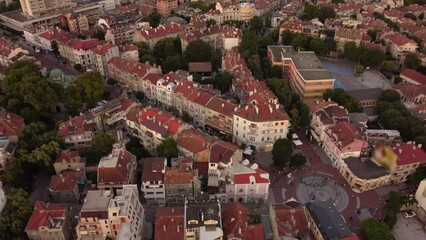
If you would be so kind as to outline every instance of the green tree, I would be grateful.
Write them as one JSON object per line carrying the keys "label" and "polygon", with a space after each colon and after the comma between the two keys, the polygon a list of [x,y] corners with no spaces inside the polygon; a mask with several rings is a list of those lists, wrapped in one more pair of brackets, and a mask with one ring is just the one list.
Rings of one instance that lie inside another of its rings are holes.
{"label": "green tree", "polygon": [[377,37],[377,33],[380,32],[376,29],[369,29],[367,32],[367,34],[371,37],[373,41],[376,41]]}
{"label": "green tree", "polygon": [[157,42],[157,43],[154,47],[153,53],[158,63],[162,63],[169,57],[174,56],[180,54],[179,50],[181,46],[177,46],[180,45],[180,39],[178,44],[177,41],[175,45],[175,40],[172,38],[164,38]]}
{"label": "green tree", "polygon": [[264,27],[264,24],[262,18],[258,16],[255,16],[251,18],[249,22],[249,26],[250,30],[258,34],[260,34]]}
{"label": "green tree", "polygon": [[364,73],[365,68],[364,67],[363,65],[356,65],[355,69],[355,73],[356,75],[360,75],[360,74]]}
{"label": "green tree", "polygon": [[89,107],[94,107],[98,101],[102,99],[104,84],[101,74],[98,72],[87,72],[78,76],[74,82],[68,86],[66,90],[67,98],[67,102],[66,107],[69,113],[73,113],[74,115],[82,108],[85,102]]}
{"label": "green tree", "polygon": [[297,153],[295,154],[293,154],[290,158],[289,166],[297,168],[303,166],[306,162],[306,158],[303,154]]}
{"label": "green tree", "polygon": [[25,227],[33,211],[33,209],[28,201],[29,197],[28,193],[21,189],[12,189],[6,192],[7,202],[5,208],[3,209],[2,216],[0,219],[0,239],[26,239]]}
{"label": "green tree", "polygon": [[126,150],[127,150],[136,156],[137,160],[138,159],[146,157],[149,157],[150,155],[149,153],[140,142],[138,138],[134,137],[131,137],[129,141],[129,142],[126,143]]}
{"label": "green tree", "polygon": [[74,69],[79,72],[83,70],[83,68],[81,64],[77,63],[78,64],[74,64]]}
{"label": "green tree", "polygon": [[337,47],[337,44],[335,40],[333,39],[335,38],[330,37],[326,37],[324,40],[324,44],[326,45],[327,51],[328,52],[335,51]]}
{"label": "green tree", "polygon": [[411,12],[408,12],[404,14],[404,17],[408,18],[414,21],[418,20],[417,19],[416,15],[415,14]]}
{"label": "green tree", "polygon": [[421,60],[415,55],[417,54],[412,53],[408,53],[405,57],[403,64],[405,67],[413,69],[417,69],[421,64]]}
{"label": "green tree", "polygon": [[170,56],[166,58],[162,65],[162,69],[164,73],[167,73],[171,71],[177,71],[177,70],[186,68],[185,60],[184,60],[182,56],[178,55],[174,55],[176,56]]}
{"label": "green tree", "polygon": [[212,69],[213,71],[217,71],[221,68],[222,60],[222,55],[220,51],[212,51],[212,53],[210,59],[212,65]]}
{"label": "green tree", "polygon": [[163,141],[160,145],[157,146],[156,151],[157,155],[160,157],[173,158],[178,157],[179,153],[177,148],[177,144],[175,140],[172,138],[168,138],[164,140]]}
{"label": "green tree", "polygon": [[209,19],[205,22],[207,23],[207,27],[211,27],[216,25],[217,24],[215,20],[213,19]]}
{"label": "green tree", "polygon": [[150,26],[154,28],[154,27],[158,27],[161,19],[161,15],[155,11],[153,13],[149,14],[150,15],[144,17],[142,20],[145,22],[149,22]]}
{"label": "green tree", "polygon": [[394,84],[397,84],[402,82],[403,80],[401,77],[397,76],[398,77],[394,77]]}
{"label": "green tree", "polygon": [[98,163],[101,158],[108,155],[112,152],[113,146],[115,142],[114,138],[112,137],[108,134],[104,132],[100,132],[95,135],[92,140],[92,145],[90,149],[89,149],[87,153],[88,159],[89,162],[94,163]]}
{"label": "green tree", "polygon": [[282,68],[279,66],[275,65],[270,68],[269,77],[272,78],[282,78],[283,76]]}
{"label": "green tree", "polygon": [[361,64],[365,66],[371,67],[375,67],[380,66],[380,64],[384,61],[386,57],[385,52],[384,52],[380,49],[376,48],[372,48],[360,47],[358,50]]}
{"label": "green tree", "polygon": [[274,144],[273,146],[272,153],[272,158],[275,166],[282,168],[288,166],[293,150],[292,142],[288,139],[277,139]]}
{"label": "green tree", "polygon": [[294,49],[299,50],[307,50],[309,46],[309,42],[308,37],[302,34],[298,34],[297,33],[291,42],[291,45]]}
{"label": "green tree", "polygon": [[396,91],[392,89],[388,89],[386,90],[385,90],[380,94],[379,99],[381,101],[385,101],[389,102],[400,101],[400,94]]}
{"label": "green tree", "polygon": [[325,42],[319,38],[317,37],[316,37],[312,39],[309,46],[310,46],[310,49],[315,52],[315,53],[320,55],[327,54],[329,52]]}
{"label": "green tree", "polygon": [[259,54],[258,53],[258,41],[257,36],[252,32],[247,30],[243,32],[243,34],[241,42],[238,48],[239,48],[239,51],[244,58],[247,59],[251,56]]}
{"label": "green tree", "polygon": [[96,30],[94,34],[94,38],[96,38],[100,40],[100,41],[104,41],[105,39],[105,34],[107,34],[103,31],[98,29],[99,30]]}
{"label": "green tree", "polygon": [[357,47],[356,46],[355,42],[347,42],[344,47],[344,56],[351,61],[358,61],[359,59],[359,51]]}
{"label": "green tree", "polygon": [[298,126],[300,119],[299,113],[298,109],[294,108],[290,111],[291,119],[291,125],[294,126]]}
{"label": "green tree", "polygon": [[282,38],[282,43],[285,45],[290,45],[295,35],[294,33],[289,30],[285,30],[285,32],[284,30],[281,36]]}
{"label": "green tree", "polygon": [[362,229],[368,240],[374,240],[379,239],[384,240],[393,240],[393,238],[389,228],[385,223],[381,222],[376,219],[372,218],[370,218],[363,221],[362,222]]}
{"label": "green tree", "polygon": [[396,66],[394,62],[392,61],[383,61],[380,66],[380,70],[381,69],[385,71],[394,72],[396,70]]}
{"label": "green tree", "polygon": [[198,40],[191,41],[188,45],[185,51],[185,57],[188,62],[209,62],[211,59],[212,53],[212,49],[210,45],[206,42],[198,39]]}
{"label": "green tree", "polygon": [[356,98],[353,97],[348,95],[343,89],[338,88],[336,89],[327,89],[323,94],[323,99],[330,99],[335,102],[344,107],[350,112],[361,112],[362,109],[359,102]]}

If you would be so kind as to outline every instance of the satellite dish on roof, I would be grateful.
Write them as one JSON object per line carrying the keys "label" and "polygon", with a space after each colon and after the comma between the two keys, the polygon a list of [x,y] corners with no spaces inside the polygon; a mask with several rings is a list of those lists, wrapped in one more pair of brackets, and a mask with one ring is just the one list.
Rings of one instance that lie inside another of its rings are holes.
{"label": "satellite dish on roof", "polygon": [[247,166],[249,164],[249,160],[247,159],[245,159],[242,163],[242,165]]}
{"label": "satellite dish on roof", "polygon": [[256,163],[254,163],[251,167],[252,170],[254,170],[258,169],[258,164]]}

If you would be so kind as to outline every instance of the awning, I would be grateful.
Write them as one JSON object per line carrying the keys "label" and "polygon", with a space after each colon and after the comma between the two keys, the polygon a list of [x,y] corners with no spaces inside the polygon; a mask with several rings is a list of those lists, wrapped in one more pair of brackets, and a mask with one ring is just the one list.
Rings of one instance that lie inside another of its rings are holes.
{"label": "awning", "polygon": [[248,148],[246,148],[243,153],[246,155],[252,155],[253,151],[252,149]]}
{"label": "awning", "polygon": [[292,139],[299,139],[298,135],[295,133],[292,134]]}
{"label": "awning", "polygon": [[293,142],[296,146],[300,146],[304,144],[299,140],[294,140]]}

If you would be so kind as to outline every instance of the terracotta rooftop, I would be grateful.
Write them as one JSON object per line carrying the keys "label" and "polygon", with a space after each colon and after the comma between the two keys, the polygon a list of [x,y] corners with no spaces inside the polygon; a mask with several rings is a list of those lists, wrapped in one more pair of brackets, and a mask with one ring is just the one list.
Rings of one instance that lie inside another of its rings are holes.
{"label": "terracotta rooftop", "polygon": [[400,73],[401,78],[403,76],[413,80],[414,81],[415,81],[422,85],[425,84],[426,84],[426,75],[424,75],[414,70],[407,68]]}
{"label": "terracotta rooftop", "polygon": [[71,119],[65,122],[60,124],[59,127],[57,134],[58,136],[63,137],[71,135],[78,135],[82,134],[86,132],[92,132],[96,131],[96,124],[94,123],[86,123],[85,117],[83,115]]}
{"label": "terracotta rooftop", "polygon": [[210,152],[209,163],[216,163],[223,162],[221,163],[227,164],[230,162],[232,157],[236,152],[239,148],[237,146],[227,142],[221,141],[217,141],[210,146]]}
{"label": "terracotta rooftop", "polygon": [[195,177],[196,179],[198,176],[198,171],[196,170],[187,170],[184,168],[177,167],[175,168],[166,169],[166,170],[164,178],[164,183],[167,184],[189,184],[193,182]]}
{"label": "terracotta rooftop", "polygon": [[116,144],[113,149],[111,154],[102,158],[99,163],[98,168],[97,183],[103,183],[107,184],[112,183],[128,184],[130,181],[131,173],[136,164],[136,157],[128,151]]}
{"label": "terracotta rooftop", "polygon": [[24,120],[23,118],[16,114],[3,111],[0,110],[0,138],[3,138],[13,136],[17,136],[18,134],[24,126]]}
{"label": "terracotta rooftop", "polygon": [[248,224],[249,216],[249,209],[244,206],[240,203],[233,203],[229,208],[223,211],[222,215],[224,230],[224,234],[227,239],[235,238],[249,240],[260,240],[264,239],[264,233],[262,224]]}
{"label": "terracotta rooftop", "polygon": [[422,151],[421,145],[417,145],[414,143],[407,142],[406,144],[401,144],[392,146],[392,149],[397,156],[397,165],[404,165],[416,163],[425,164],[426,162],[426,153],[423,149]]}
{"label": "terracotta rooftop", "polygon": [[184,239],[184,234],[185,230],[184,225],[184,207],[161,207],[157,209],[155,224],[155,239],[162,240],[179,240]]}
{"label": "terracotta rooftop", "polygon": [[179,24],[175,23],[169,23],[167,24],[161,25],[155,28],[145,29],[146,30],[141,30],[141,35],[146,39],[152,39],[156,38],[165,37],[165,36],[179,33],[183,31],[183,27]]}
{"label": "terracotta rooftop", "polygon": [[56,226],[51,223],[60,224],[65,220],[66,214],[67,205],[60,203],[44,203],[40,201],[37,201],[34,206],[34,210],[32,215],[27,224],[25,230],[28,231],[38,231],[40,227],[55,228]]}
{"label": "terracotta rooftop", "polygon": [[65,171],[60,174],[51,176],[51,182],[50,180],[49,190],[54,191],[70,191],[75,189],[78,181],[79,180],[83,177],[83,172],[79,171]]}
{"label": "terracotta rooftop", "polygon": [[363,138],[363,135],[361,130],[355,125],[351,123],[347,122],[340,122],[335,125],[331,127],[327,130],[327,132],[337,144],[341,149],[352,143],[356,140],[359,140]]}
{"label": "terracotta rooftop", "polygon": [[392,34],[391,34],[384,36],[385,41],[388,41],[400,47],[407,44],[417,45],[417,43],[403,35],[399,33],[394,33]]}
{"label": "terracotta rooftop", "polygon": [[421,85],[419,86],[407,83],[402,82],[395,85],[394,88],[397,91],[406,98],[409,99],[413,99],[417,97],[422,95],[426,95],[426,85]]}
{"label": "terracotta rooftop", "polygon": [[145,158],[142,177],[142,182],[154,181],[163,182],[164,182],[164,177],[166,165],[166,161],[168,161],[164,158],[159,157],[156,157],[152,158]]}
{"label": "terracotta rooftop", "polygon": [[169,112],[165,112],[155,108],[147,108],[142,110],[139,114],[139,123],[151,130],[155,132],[159,133],[165,138],[169,136],[173,136],[177,134],[179,130],[182,127],[186,125],[186,123],[176,118],[171,114]]}
{"label": "terracotta rooftop", "polygon": [[277,227],[279,238],[291,237],[296,237],[300,235],[308,235],[310,231],[308,227],[308,223],[303,206],[299,203],[292,200],[286,202],[281,204],[272,204],[271,206],[272,212],[273,210],[275,214],[275,218],[271,220],[274,221]]}
{"label": "terracotta rooftop", "polygon": [[85,158],[81,158],[78,151],[68,150],[62,150],[60,154],[57,157],[55,161],[55,163],[63,163],[80,162],[85,162]]}
{"label": "terracotta rooftop", "polygon": [[192,153],[193,154],[195,154],[209,148],[215,142],[219,140],[209,135],[204,133],[199,130],[191,128],[191,129],[184,130],[179,133],[177,139],[177,143],[178,147],[180,147]]}
{"label": "terracotta rooftop", "polygon": [[283,112],[275,107],[274,105],[268,104],[263,104],[261,105],[247,105],[238,109],[234,114],[237,116],[250,121],[253,122],[258,122],[279,121],[284,121],[289,120],[289,119],[288,115]]}

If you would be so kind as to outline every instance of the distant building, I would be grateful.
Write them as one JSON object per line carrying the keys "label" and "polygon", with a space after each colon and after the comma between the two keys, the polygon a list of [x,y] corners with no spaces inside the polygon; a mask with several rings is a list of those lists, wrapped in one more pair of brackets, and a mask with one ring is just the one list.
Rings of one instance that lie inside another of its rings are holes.
{"label": "distant building", "polygon": [[166,171],[167,163],[167,158],[156,157],[158,158],[145,158],[143,167],[142,180],[141,190],[146,200],[149,205],[157,205],[164,206],[166,203],[165,185],[164,180],[164,176]]}
{"label": "distant building", "polygon": [[70,33],[79,34],[89,30],[89,26],[88,19],[85,15],[79,14],[65,13],[61,18],[61,22],[63,26],[64,27],[68,29]]}
{"label": "distant building", "polygon": [[334,77],[331,73],[324,69],[320,61],[314,52],[304,51],[296,51],[292,46],[268,46],[268,56],[272,65],[277,65],[283,67],[284,76],[289,78],[289,83],[292,90],[296,92],[304,99],[322,98],[322,94],[328,89],[332,89],[335,81]]}
{"label": "distant building", "polygon": [[224,235],[222,224],[221,211],[221,207],[219,201],[215,200],[209,200],[205,194],[197,195],[197,198],[193,200],[185,200],[184,212],[185,220],[184,224],[185,230],[184,240],[204,240],[206,239],[219,240],[223,239]]}
{"label": "distant building", "polygon": [[71,0],[20,0],[22,10],[24,14],[33,17],[43,16],[45,15],[54,14],[59,12],[70,8],[71,7],[77,5]]}
{"label": "distant building", "polygon": [[136,166],[137,168],[136,158],[133,154],[126,150],[124,145],[117,142],[114,146],[110,155],[102,157],[99,163],[97,173],[97,189],[109,190],[115,193],[125,185],[132,184],[136,183]]}
{"label": "distant building", "polygon": [[423,75],[423,74],[411,69],[407,68],[406,68],[400,73],[400,77],[401,77],[403,82],[412,84],[417,85],[425,85],[426,83],[426,75]]}
{"label": "distant building", "polygon": [[350,229],[343,217],[336,208],[333,202],[329,200],[325,201],[312,201],[306,204],[306,213],[308,221],[308,225],[315,239],[332,239],[341,240],[345,239],[349,240],[357,240],[359,239]]}
{"label": "distant building", "polygon": [[338,51],[343,51],[346,43],[350,42],[354,42],[357,47],[359,47],[363,37],[363,33],[361,30],[346,28],[338,28],[335,33],[334,39],[336,42]]}
{"label": "distant building", "polygon": [[86,159],[81,157],[80,156],[78,151],[68,150],[62,150],[60,154],[57,157],[54,163],[53,163],[56,174],[60,174],[62,172],[67,170],[78,171],[84,171],[86,166]]}
{"label": "distant building", "polygon": [[164,17],[170,15],[172,10],[173,10],[177,9],[178,5],[178,0],[158,0],[157,3],[157,10],[160,15]]}
{"label": "distant building", "polygon": [[34,206],[34,210],[31,217],[28,222],[25,228],[27,235],[30,240],[49,239],[67,240],[71,238],[71,234],[70,229],[71,225],[69,215],[69,209],[66,204],[58,203],[46,203],[39,201],[37,201]]}
{"label": "distant building", "polygon": [[359,101],[361,106],[364,108],[375,107],[377,103],[379,100],[380,95],[383,91],[383,89],[381,88],[369,88],[367,89],[359,89],[346,91],[347,94],[354,97]]}

